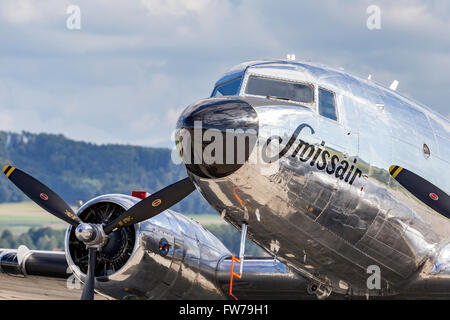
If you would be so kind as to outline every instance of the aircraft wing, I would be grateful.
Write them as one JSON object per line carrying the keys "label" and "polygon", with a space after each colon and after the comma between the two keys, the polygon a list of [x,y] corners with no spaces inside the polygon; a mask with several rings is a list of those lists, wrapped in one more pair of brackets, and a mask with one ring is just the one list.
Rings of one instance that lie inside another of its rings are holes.
{"label": "aircraft wing", "polygon": [[433,261],[428,261],[422,266],[421,270],[411,282],[404,292],[406,292],[405,297],[419,297],[422,299],[431,299],[435,298],[440,299],[448,299],[450,284],[450,244],[447,244],[440,249],[438,254]]}
{"label": "aircraft wing", "polygon": [[[45,251],[36,251],[28,250],[25,246],[21,246],[16,250],[0,248],[0,300],[79,300],[81,295],[83,285],[71,272],[66,260],[65,252]],[[102,295],[96,294],[94,299],[105,299]]]}

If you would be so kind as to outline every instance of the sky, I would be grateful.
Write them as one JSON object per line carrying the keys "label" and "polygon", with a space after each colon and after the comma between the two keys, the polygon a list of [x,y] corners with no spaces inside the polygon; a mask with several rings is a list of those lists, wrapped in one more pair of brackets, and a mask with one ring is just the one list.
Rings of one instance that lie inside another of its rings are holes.
{"label": "sky", "polygon": [[[373,80],[387,86],[395,79],[399,81],[398,91],[421,102],[450,119],[450,0],[347,1],[323,0],[318,1],[256,0],[44,0],[0,0],[0,130],[18,132],[25,131],[63,134],[69,138],[97,143],[113,143],[168,147],[179,113],[190,104],[211,94],[214,82],[231,67],[245,61],[266,58],[286,58],[286,54],[295,54],[297,60],[318,62],[364,76],[371,74]],[[373,28],[373,6],[379,9],[377,28]]]}

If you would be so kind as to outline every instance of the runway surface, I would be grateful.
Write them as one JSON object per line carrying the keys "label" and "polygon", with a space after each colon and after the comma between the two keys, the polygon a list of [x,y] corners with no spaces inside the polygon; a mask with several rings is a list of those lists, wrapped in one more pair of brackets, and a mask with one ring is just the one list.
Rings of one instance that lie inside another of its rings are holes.
{"label": "runway surface", "polygon": [[[81,285],[80,289],[68,289],[67,280],[65,279],[58,279],[42,277],[20,277],[4,274],[0,274],[0,300],[79,300],[81,296],[83,286]],[[95,300],[107,300],[106,298],[99,294],[95,294]]]}

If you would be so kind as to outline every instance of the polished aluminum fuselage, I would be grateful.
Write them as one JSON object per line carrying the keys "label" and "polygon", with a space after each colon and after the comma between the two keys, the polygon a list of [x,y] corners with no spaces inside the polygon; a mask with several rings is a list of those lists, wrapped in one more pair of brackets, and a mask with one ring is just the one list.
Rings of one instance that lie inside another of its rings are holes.
{"label": "polished aluminum fuselage", "polygon": [[[135,243],[133,251],[125,265],[108,276],[96,279],[96,288],[100,293],[116,299],[219,299],[225,296],[215,284],[215,274],[218,262],[224,257],[231,255],[222,243],[199,224],[181,214],[167,210],[153,218],[135,225]],[[141,199],[124,195],[115,194],[101,196],[88,202],[78,210],[77,215],[99,202],[114,203],[128,210]],[[66,235],[66,254],[68,262],[76,276],[84,282],[86,276],[74,262],[68,249],[70,245],[69,238],[72,226],[69,226]],[[163,254],[159,251],[159,244],[162,238],[170,245],[167,253]]]}
{"label": "polished aluminum fuselage", "polygon": [[[289,61],[258,61],[238,65],[217,83],[243,76],[239,96],[205,99],[188,107],[183,113],[177,127],[189,129],[189,121],[204,120],[206,124],[222,132],[229,126],[235,129],[252,128],[257,137],[256,143],[245,144],[250,154],[243,164],[221,167],[203,163],[186,163],[184,143],[176,143],[188,173],[198,190],[223,218],[239,229],[246,222],[249,237],[276,258],[245,258],[241,279],[234,279],[233,295],[241,299],[294,299],[309,298],[313,294],[320,298],[383,296],[434,298],[450,298],[450,221],[414,197],[390,175],[390,166],[399,166],[413,172],[449,194],[450,124],[448,120],[425,107],[384,87],[341,71],[316,65]],[[109,242],[125,248],[112,258],[123,262],[115,269],[96,270],[96,290],[104,296],[119,299],[230,299],[231,253],[218,239],[196,222],[174,211],[167,210],[130,228],[120,238],[111,236]],[[7,285],[25,286],[24,278],[33,277],[41,287],[40,281],[54,280],[55,293],[60,293],[70,273],[84,282],[86,277],[78,250],[81,243],[70,235],[75,232],[70,225],[66,232],[65,253],[30,251],[26,248],[16,250],[0,249],[0,276]],[[315,102],[308,104],[245,95],[245,85],[250,74],[309,84],[315,88]],[[114,194],[101,196],[89,201],[78,210],[77,215],[90,212],[104,203],[127,210],[141,201],[136,197]],[[336,92],[337,121],[318,115],[318,87]],[[375,265],[381,272],[381,286],[374,289],[367,284]],[[260,160],[266,152],[282,155],[271,163]],[[239,272],[239,265],[234,265],[234,273]],[[267,142],[279,140],[278,146]],[[80,296],[71,292],[66,297]]]}
{"label": "polished aluminum fuselage", "polygon": [[[275,133],[282,138],[284,146],[299,125],[306,124],[315,130],[302,130],[296,142],[306,142],[352,164],[360,171],[352,183],[318,168],[319,158],[314,164],[291,155],[296,145],[278,161],[278,169],[271,174],[264,174],[263,164],[246,162],[239,170],[224,178],[207,179],[188,173],[209,203],[231,223],[239,229],[243,221],[248,221],[248,236],[283,262],[293,267],[303,275],[329,285],[336,292],[367,295],[368,266],[380,266],[382,283],[381,290],[370,291],[371,295],[387,295],[400,293],[421,273],[449,276],[448,256],[450,248],[450,223],[448,219],[434,211],[415,198],[393,179],[389,173],[390,166],[397,165],[411,170],[450,194],[450,124],[448,120],[417,103],[375,83],[350,75],[345,72],[307,63],[276,61],[268,61],[243,64],[232,70],[224,79],[238,73],[244,75],[240,96],[245,97],[244,88],[249,75],[254,74],[314,84],[315,88],[321,87],[336,92],[338,122],[318,115],[317,103],[298,105],[277,101],[253,106],[258,116],[259,126],[258,141],[260,146]],[[423,151],[424,143],[430,148],[431,155],[427,156]],[[260,152],[260,148],[254,148],[253,153]]]}
{"label": "polished aluminum fuselage", "polygon": [[[203,299],[231,299],[229,292],[231,265],[231,253],[218,239],[197,222],[177,212],[167,210],[154,217],[135,225],[135,244],[131,255],[123,267],[112,272],[107,276],[97,277],[95,287],[97,292],[108,298],[119,299],[183,299],[188,300]],[[234,285],[234,295],[240,298],[259,299],[304,298],[309,297],[306,289],[309,282],[291,269],[271,258],[248,259],[244,267],[245,277]],[[112,194],[98,197],[89,201],[77,211],[77,215],[101,202],[117,204],[127,210],[140,200],[126,195]],[[66,237],[66,256],[67,262],[75,276],[84,283],[86,276],[74,262],[70,252],[70,235],[72,227],[68,226]],[[19,265],[16,258],[16,251],[8,250],[14,259],[11,269],[18,274],[25,274],[26,265]],[[170,245],[166,253],[162,253],[159,246],[162,238]],[[3,265],[12,265],[7,261],[2,261],[2,250],[0,250],[0,272]],[[235,272],[239,272],[236,265]],[[268,286],[273,288],[268,291]]]}

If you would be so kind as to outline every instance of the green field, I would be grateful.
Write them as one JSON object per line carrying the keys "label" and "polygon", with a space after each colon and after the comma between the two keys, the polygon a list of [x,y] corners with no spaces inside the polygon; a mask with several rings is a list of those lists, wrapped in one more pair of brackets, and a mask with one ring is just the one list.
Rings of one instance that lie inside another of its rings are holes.
{"label": "green field", "polygon": [[[45,250],[52,250],[56,248],[62,250],[63,246],[64,234],[63,230],[67,227],[67,224],[54,217],[32,202],[24,202],[20,203],[12,203],[0,204],[0,236],[0,247],[9,248],[16,248],[23,243],[32,249]],[[200,214],[186,216],[200,223],[222,241],[224,245],[228,248],[235,254],[239,251],[240,243],[240,233],[221,218],[219,214]],[[249,255],[259,256],[266,254],[254,244],[247,240],[247,251]],[[43,229],[43,227],[49,227],[54,230],[47,229]],[[31,229],[32,228],[39,228],[39,230]],[[73,208],[75,212],[77,208]],[[7,230],[11,233],[5,232]]]}
{"label": "green field", "polygon": [[6,229],[10,230],[15,235],[17,235],[25,232],[32,227],[50,227],[54,229],[63,229],[67,227],[67,224],[56,218],[32,202],[23,202],[21,203],[10,203],[0,204],[0,232]]}
{"label": "green field", "polygon": [[[23,202],[19,203],[10,203],[0,204],[0,233],[7,228],[9,230],[15,235],[27,232],[29,228],[36,227],[50,227],[54,229],[66,229],[67,224],[54,217],[32,202]],[[197,221],[203,225],[219,224],[223,224],[225,223],[218,214],[205,214],[203,215],[186,215],[190,218]],[[75,212],[77,208],[73,208]]]}

